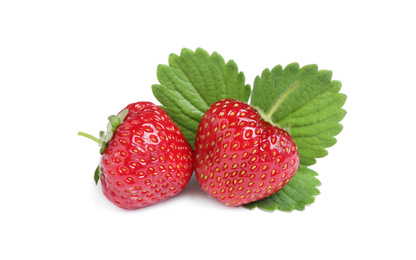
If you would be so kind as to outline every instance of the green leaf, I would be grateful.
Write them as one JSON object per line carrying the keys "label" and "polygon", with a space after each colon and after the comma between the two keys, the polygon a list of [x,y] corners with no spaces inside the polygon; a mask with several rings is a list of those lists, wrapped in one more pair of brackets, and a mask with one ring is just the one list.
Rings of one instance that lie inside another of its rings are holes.
{"label": "green leaf", "polygon": [[265,69],[260,76],[256,77],[253,87],[253,91],[251,100],[251,104],[258,109],[263,118],[267,121],[288,130],[298,148],[300,157],[300,163],[303,165],[312,165],[316,163],[316,158],[325,157],[328,153],[326,149],[336,143],[335,136],[341,132],[343,126],[339,123],[344,117],[346,112],[342,107],[347,99],[344,94],[338,93],[341,87],[341,82],[332,80],[332,72],[327,70],[318,70],[317,65],[309,65],[299,68],[298,63],[291,63],[283,69],[280,65],[275,67],[271,70]]}
{"label": "green leaf", "polygon": [[179,56],[175,54],[171,54],[169,58],[169,65],[159,65],[157,71],[157,76],[160,84],[156,84],[151,87],[154,95],[163,106],[162,107],[179,127],[190,144],[194,146],[197,128],[206,110],[214,103],[222,99],[229,98],[236,99],[247,103],[251,93],[250,85],[245,84],[245,77],[243,73],[238,71],[238,68],[235,62],[231,60],[226,63],[220,54],[215,52],[211,54],[198,47],[195,52],[184,48]]}
{"label": "green leaf", "polygon": [[253,209],[257,207],[263,210],[268,211],[272,211],[279,210],[283,211],[304,210],[306,205],[312,204],[315,200],[315,196],[320,194],[319,190],[316,187],[320,185],[321,183],[316,177],[318,174],[314,171],[306,167],[301,165],[289,183],[280,191],[271,195],[267,198],[244,205],[247,209]]}

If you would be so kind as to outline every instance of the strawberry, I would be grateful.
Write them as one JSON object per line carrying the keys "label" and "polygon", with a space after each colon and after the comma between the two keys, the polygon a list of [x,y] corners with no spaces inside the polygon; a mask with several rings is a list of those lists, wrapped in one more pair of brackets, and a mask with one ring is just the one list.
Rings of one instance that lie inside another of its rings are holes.
{"label": "strawberry", "polygon": [[193,154],[191,147],[184,137],[182,133],[163,109],[149,102],[138,102],[129,105],[116,116],[109,116],[110,121],[106,136],[102,131],[100,140],[82,132],[78,134],[91,138],[100,144],[102,157],[95,176],[96,182],[101,178],[101,184],[104,195],[114,204],[125,209],[135,209],[157,203],[175,195],[185,188],[193,172]]}
{"label": "strawberry", "polygon": [[213,104],[206,112],[198,127],[195,144],[194,165],[198,182],[202,189],[221,202],[227,205],[236,206],[249,203],[266,197],[281,190],[295,174],[299,163],[299,156],[296,146],[289,133],[263,120],[258,112],[252,107],[240,101],[229,99],[224,99]]}

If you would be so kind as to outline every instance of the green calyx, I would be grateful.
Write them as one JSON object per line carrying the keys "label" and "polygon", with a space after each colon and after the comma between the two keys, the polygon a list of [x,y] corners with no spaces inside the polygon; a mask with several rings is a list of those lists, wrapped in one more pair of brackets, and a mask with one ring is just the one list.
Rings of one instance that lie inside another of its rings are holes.
{"label": "green calyx", "polygon": [[[114,133],[117,128],[123,121],[128,113],[128,109],[125,109],[117,115],[112,115],[108,117],[109,122],[107,126],[107,130],[106,132],[102,131],[100,131],[100,138],[97,138],[89,134],[82,132],[78,132],[78,135],[83,136],[92,140],[98,143],[100,147],[100,154],[102,155],[104,152],[108,142],[110,141]],[[96,183],[97,184],[101,174],[102,174],[100,165],[98,166],[95,171],[94,175],[94,179]]]}

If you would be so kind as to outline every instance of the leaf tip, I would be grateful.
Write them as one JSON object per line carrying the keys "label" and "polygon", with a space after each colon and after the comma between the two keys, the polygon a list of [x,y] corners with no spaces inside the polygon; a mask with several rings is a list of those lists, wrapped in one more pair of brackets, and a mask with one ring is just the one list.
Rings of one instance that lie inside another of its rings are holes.
{"label": "leaf tip", "polygon": [[248,203],[250,204],[246,204],[242,205],[243,207],[250,210],[254,210],[256,207],[256,203]]}
{"label": "leaf tip", "polygon": [[206,56],[210,56],[208,52],[209,51],[207,51],[204,49],[200,47],[197,47],[195,51],[195,54],[200,55]]}

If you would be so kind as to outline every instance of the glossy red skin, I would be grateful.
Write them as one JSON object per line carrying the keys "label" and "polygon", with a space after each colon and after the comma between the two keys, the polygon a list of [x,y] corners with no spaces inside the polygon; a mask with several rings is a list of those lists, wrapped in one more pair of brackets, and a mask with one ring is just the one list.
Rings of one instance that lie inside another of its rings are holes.
{"label": "glossy red skin", "polygon": [[226,99],[215,103],[208,109],[198,127],[194,156],[196,176],[201,188],[221,202],[227,205],[236,206],[249,203],[266,197],[282,189],[294,175],[299,165],[299,157],[297,148],[291,137],[287,132],[264,121],[254,108],[242,102],[230,99]]}
{"label": "glossy red skin", "polygon": [[101,182],[104,195],[117,206],[126,209],[135,209],[154,204],[162,201],[177,194],[185,188],[193,172],[193,154],[192,149],[177,126],[172,121],[165,111],[152,103],[148,102],[139,102],[131,104],[126,107],[129,111],[125,119],[116,129],[112,138],[108,143],[101,160],[101,167],[102,171]]}

